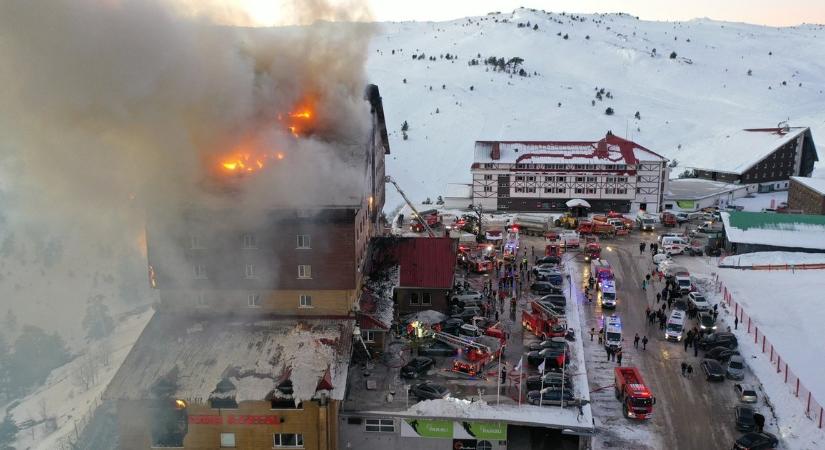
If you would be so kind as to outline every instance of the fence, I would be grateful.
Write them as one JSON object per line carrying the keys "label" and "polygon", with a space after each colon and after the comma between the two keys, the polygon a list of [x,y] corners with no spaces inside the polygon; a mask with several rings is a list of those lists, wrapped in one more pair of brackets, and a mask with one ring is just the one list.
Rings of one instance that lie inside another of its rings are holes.
{"label": "fence", "polygon": [[765,355],[769,357],[771,366],[775,368],[776,375],[782,378],[792,394],[801,401],[805,408],[805,415],[817,424],[820,429],[825,426],[824,410],[822,405],[805,386],[800,379],[793,371],[785,360],[774,347],[770,341],[747,312],[733,298],[731,293],[724,284],[719,281],[717,276],[717,291],[721,294],[724,303],[738,321],[737,330],[740,326],[747,331],[748,335],[752,336],[754,345]]}

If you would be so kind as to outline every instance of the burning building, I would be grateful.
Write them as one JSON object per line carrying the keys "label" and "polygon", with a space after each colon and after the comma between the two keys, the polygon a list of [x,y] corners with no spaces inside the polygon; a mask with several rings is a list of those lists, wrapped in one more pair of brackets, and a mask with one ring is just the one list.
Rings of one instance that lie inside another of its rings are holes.
{"label": "burning building", "polygon": [[[290,165],[302,156],[287,152],[235,151],[214,162],[216,175],[208,189],[219,189],[226,201],[205,203],[192,201],[172,214],[166,209],[147,218],[147,242],[150,284],[159,291],[158,311],[139,339],[104,395],[117,406],[119,449],[160,447],[211,448],[223,447],[335,449],[338,404],[343,397],[355,325],[355,314],[369,260],[370,239],[381,231],[384,200],[384,160],[389,148],[381,98],[377,86],[369,85],[364,93],[370,115],[368,137],[361,142],[325,143],[340,153],[330,157],[348,179],[341,181],[313,178],[324,171],[295,174],[305,161]],[[313,110],[307,109],[295,119],[306,126],[288,125],[297,140],[311,133]],[[256,190],[271,176],[284,176],[294,197],[276,191]],[[312,185],[318,190],[303,196],[302,189]],[[280,170],[266,170],[272,164]]]}

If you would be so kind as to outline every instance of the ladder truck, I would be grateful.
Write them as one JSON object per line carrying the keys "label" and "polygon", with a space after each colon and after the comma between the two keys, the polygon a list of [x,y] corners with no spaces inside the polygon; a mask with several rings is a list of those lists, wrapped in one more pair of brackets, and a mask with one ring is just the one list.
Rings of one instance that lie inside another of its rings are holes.
{"label": "ladder truck", "polygon": [[643,419],[648,419],[652,417],[653,410],[653,406],[656,402],[650,390],[645,384],[637,368],[633,367],[615,367],[614,392],[617,399],[621,402],[624,416],[628,418]]}
{"label": "ladder truck", "polygon": [[453,360],[452,371],[466,374],[474,377],[482,373],[486,366],[497,359],[501,350],[500,340],[494,337],[486,336],[479,337],[475,340],[442,332],[435,332],[433,337],[437,340],[460,349],[458,356]]}
{"label": "ladder truck", "polygon": [[431,228],[428,224],[426,218],[422,217],[412,203],[408,198],[404,192],[397,183],[391,176],[387,175],[384,180],[388,183],[391,183],[396,189],[413,212],[414,215],[419,221],[423,226],[427,233],[429,237],[435,237],[435,235]]}

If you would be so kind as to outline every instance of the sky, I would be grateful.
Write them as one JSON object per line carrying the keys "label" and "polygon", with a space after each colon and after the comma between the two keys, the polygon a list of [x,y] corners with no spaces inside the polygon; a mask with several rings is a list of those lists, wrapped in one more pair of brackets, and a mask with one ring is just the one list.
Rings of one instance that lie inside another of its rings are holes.
{"label": "sky", "polygon": [[[369,0],[375,21],[441,21],[470,16],[483,15],[492,11],[509,12],[520,6],[556,12],[590,13],[625,12],[646,20],[660,20],[675,21],[688,20],[699,17],[706,17],[719,20],[778,26],[796,25],[802,23],[814,23],[825,24],[825,0],[684,0],[680,1],[668,0]],[[272,25],[279,22],[280,8],[278,0],[235,0],[245,7],[260,25]],[[342,3],[355,0],[338,0]]]}

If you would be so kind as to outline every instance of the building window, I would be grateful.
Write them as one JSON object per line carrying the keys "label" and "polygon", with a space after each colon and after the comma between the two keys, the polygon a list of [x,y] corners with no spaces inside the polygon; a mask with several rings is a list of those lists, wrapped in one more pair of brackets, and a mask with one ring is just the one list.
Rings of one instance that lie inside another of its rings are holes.
{"label": "building window", "polygon": [[297,409],[299,410],[304,408],[302,402],[296,405],[295,401],[291,398],[272,398],[271,400],[270,409],[275,410],[281,410],[286,409],[293,410]]}
{"label": "building window", "polygon": [[311,273],[311,266],[309,265],[298,265],[298,278],[305,279],[307,279],[312,278]]}
{"label": "building window", "polygon": [[419,296],[418,298],[418,293],[414,292],[410,294],[410,299],[409,304],[412,305],[420,305]]}
{"label": "building window", "polygon": [[202,243],[199,236],[191,235],[190,236],[190,249],[203,249],[205,248]]}
{"label": "building window", "polygon": [[628,177],[617,177],[616,180],[618,182],[624,183],[628,181]]}
{"label": "building window", "polygon": [[312,296],[310,295],[305,295],[305,294],[299,296],[299,307],[302,308],[311,308],[313,307],[312,302]]}
{"label": "building window", "polygon": [[235,433],[220,433],[220,448],[235,448],[236,446]]}
{"label": "building window", "polygon": [[524,179],[525,177],[520,175],[516,175],[518,176],[515,176],[515,181],[524,181]]}
{"label": "building window", "polygon": [[304,448],[303,436],[302,434],[286,433],[278,433],[273,435],[273,444],[275,448]]}
{"label": "building window", "polygon": [[528,193],[534,193],[536,192],[536,188],[532,187],[527,187],[529,188],[525,188],[525,192]]}
{"label": "building window", "polygon": [[615,194],[615,188],[605,188],[604,191],[605,194]]}
{"label": "building window", "polygon": [[250,233],[245,233],[243,236],[243,248],[246,249],[257,249],[257,239],[255,235]]}
{"label": "building window", "polygon": [[484,180],[491,180],[493,179],[493,175],[489,174],[485,174],[484,176]]}
{"label": "building window", "polygon": [[534,176],[527,176],[526,179],[526,181],[530,182],[534,182],[536,181],[536,177]]}
{"label": "building window", "polygon": [[484,166],[484,168],[488,169],[492,169],[494,168],[494,164],[490,163],[485,163]]}
{"label": "building window", "polygon": [[586,177],[586,181],[589,182],[596,182],[597,180],[597,178],[595,177]]}
{"label": "building window", "polygon": [[424,306],[428,306],[432,305],[431,293],[423,293],[422,296],[422,303],[420,303]]}
{"label": "building window", "polygon": [[553,182],[555,177],[551,176],[545,176],[544,179],[545,182]]}
{"label": "building window", "polygon": [[575,188],[575,193],[578,194],[582,194],[584,191],[584,189],[582,188]]}
{"label": "building window", "polygon": [[195,265],[194,266],[194,275],[196,279],[206,279],[208,278],[206,268],[207,267],[203,264],[197,264]]}
{"label": "building window", "polygon": [[311,242],[310,235],[297,235],[297,248],[300,249],[310,249],[311,247]]}
{"label": "building window", "polygon": [[248,297],[248,307],[252,308],[256,308],[261,306],[260,299],[260,295],[258,294],[249,294]]}
{"label": "building window", "polygon": [[365,419],[365,432],[395,432],[394,419]]}
{"label": "building window", "polygon": [[525,189],[521,187],[516,187],[515,190],[516,193],[524,193],[525,191]]}
{"label": "building window", "polygon": [[544,193],[554,193],[555,189],[553,188],[544,188]]}
{"label": "building window", "polygon": [[585,181],[585,177],[575,177],[575,181],[578,182],[583,182]]}
{"label": "building window", "polygon": [[627,194],[627,189],[625,188],[618,188],[617,190],[616,188],[616,193],[619,194]]}
{"label": "building window", "polygon": [[486,192],[492,192],[493,190],[492,186],[484,186],[484,187],[483,191]]}
{"label": "building window", "polygon": [[365,343],[374,343],[375,341],[375,332],[371,330],[365,330],[361,332],[362,338]]}
{"label": "building window", "polygon": [[196,296],[196,306],[200,307],[204,307],[208,306],[207,304],[206,297],[205,293],[201,292],[199,292]]}
{"label": "building window", "polygon": [[596,193],[596,189],[594,188],[587,188],[586,191],[587,194],[594,194]]}
{"label": "building window", "polygon": [[255,269],[255,265],[253,264],[246,264],[244,273],[246,279],[252,279],[256,278]]}

